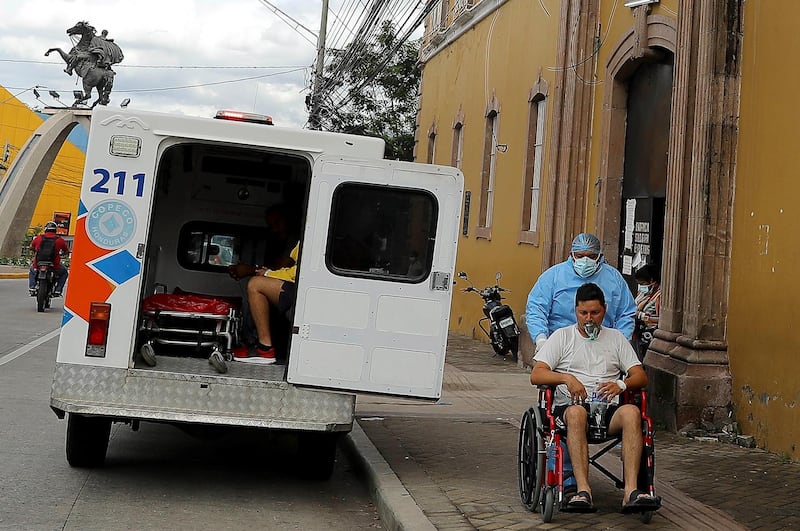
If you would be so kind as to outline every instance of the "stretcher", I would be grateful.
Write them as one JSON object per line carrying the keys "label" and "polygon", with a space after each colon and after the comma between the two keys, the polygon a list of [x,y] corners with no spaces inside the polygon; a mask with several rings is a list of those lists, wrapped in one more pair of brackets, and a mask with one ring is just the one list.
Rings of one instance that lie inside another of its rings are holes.
{"label": "stretcher", "polygon": [[184,347],[205,355],[216,350],[224,354],[229,360],[231,351],[238,342],[238,334],[241,317],[241,299],[236,298],[181,292],[174,293],[156,293],[145,298],[142,302],[142,316],[139,330],[144,342],[142,348],[143,353],[155,355],[155,345],[167,345],[173,347]]}

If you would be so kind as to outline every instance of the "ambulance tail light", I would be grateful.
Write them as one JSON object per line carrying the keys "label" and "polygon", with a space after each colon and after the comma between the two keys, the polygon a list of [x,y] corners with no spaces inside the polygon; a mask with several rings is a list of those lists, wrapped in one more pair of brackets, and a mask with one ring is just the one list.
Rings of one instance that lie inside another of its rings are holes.
{"label": "ambulance tail light", "polygon": [[105,357],[108,334],[111,305],[107,303],[93,302],[90,307],[89,321],[86,350],[86,356],[93,357]]}

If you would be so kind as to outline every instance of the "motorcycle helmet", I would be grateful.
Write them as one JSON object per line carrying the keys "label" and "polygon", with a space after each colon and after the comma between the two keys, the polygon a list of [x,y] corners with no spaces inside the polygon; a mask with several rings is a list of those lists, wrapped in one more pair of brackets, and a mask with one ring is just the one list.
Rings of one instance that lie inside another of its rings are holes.
{"label": "motorcycle helmet", "polygon": [[57,230],[57,226],[55,222],[51,221],[50,221],[46,223],[44,227],[44,231],[45,233],[50,232],[56,232]]}

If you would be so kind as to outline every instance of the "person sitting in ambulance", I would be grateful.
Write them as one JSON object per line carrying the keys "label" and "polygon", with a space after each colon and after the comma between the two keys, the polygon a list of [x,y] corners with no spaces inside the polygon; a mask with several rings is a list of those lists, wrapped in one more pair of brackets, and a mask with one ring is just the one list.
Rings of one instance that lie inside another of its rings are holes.
{"label": "person sitting in ambulance", "polygon": [[53,264],[54,275],[56,283],[53,295],[55,297],[61,297],[68,275],[68,271],[61,263],[61,255],[67,256],[69,253],[69,249],[64,239],[57,235],[57,226],[55,222],[51,221],[45,224],[43,233],[35,237],[30,244],[30,249],[33,250],[34,257],[29,272],[29,292],[30,296],[36,296],[36,272],[39,261],[47,261]]}
{"label": "person sitting in ambulance", "polygon": [[299,242],[292,250],[290,254],[292,265],[274,270],[266,269],[259,275],[255,275],[250,278],[247,285],[247,292],[250,314],[257,331],[257,340],[252,344],[246,344],[234,349],[234,360],[268,364],[276,363],[277,359],[276,351],[273,345],[273,337],[270,321],[270,315],[274,308],[290,322],[292,321],[296,296],[295,282],[296,278],[296,263],[299,252]]}
{"label": "person sitting in ambulance", "polygon": [[241,339],[244,344],[254,344],[259,337],[249,309],[249,296],[247,287],[251,277],[262,276],[269,269],[276,270],[283,267],[292,266],[294,262],[290,257],[291,250],[298,240],[297,232],[299,224],[294,221],[297,217],[293,215],[285,203],[269,206],[265,213],[266,231],[264,239],[267,248],[264,258],[264,265],[257,265],[245,263],[239,263],[228,267],[228,272],[230,276],[239,282],[242,295],[242,313],[243,321],[241,329]]}

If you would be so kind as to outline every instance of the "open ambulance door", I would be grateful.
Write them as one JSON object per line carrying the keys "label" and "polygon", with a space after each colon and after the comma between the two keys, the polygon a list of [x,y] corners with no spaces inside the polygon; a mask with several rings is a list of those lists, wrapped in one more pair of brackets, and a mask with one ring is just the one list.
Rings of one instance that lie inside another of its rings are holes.
{"label": "open ambulance door", "polygon": [[323,157],[316,162],[310,190],[307,221],[300,254],[294,324],[287,378],[290,383],[325,388],[437,399],[441,394],[464,176],[455,168],[382,160],[350,160],[337,157]]}

